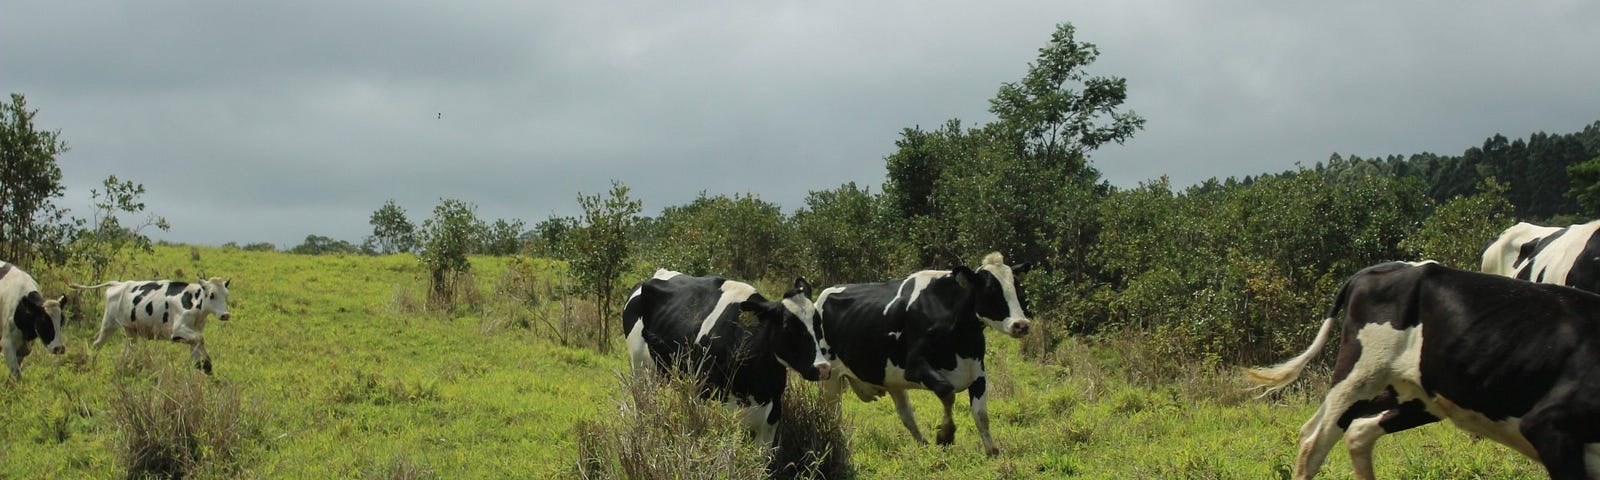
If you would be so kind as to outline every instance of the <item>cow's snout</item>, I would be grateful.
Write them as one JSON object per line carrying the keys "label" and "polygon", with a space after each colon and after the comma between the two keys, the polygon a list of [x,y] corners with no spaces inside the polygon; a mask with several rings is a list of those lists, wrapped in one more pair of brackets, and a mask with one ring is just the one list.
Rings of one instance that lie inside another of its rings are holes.
{"label": "cow's snout", "polygon": [[1010,335],[1019,338],[1027,335],[1030,329],[1030,322],[1026,318],[1012,321],[1010,328]]}
{"label": "cow's snout", "polygon": [[814,365],[818,372],[819,381],[827,381],[830,377],[831,369],[831,365],[828,363],[821,363],[821,364]]}
{"label": "cow's snout", "polygon": [[229,321],[231,318],[231,313],[223,313],[219,315],[218,316],[219,320],[224,321]]}

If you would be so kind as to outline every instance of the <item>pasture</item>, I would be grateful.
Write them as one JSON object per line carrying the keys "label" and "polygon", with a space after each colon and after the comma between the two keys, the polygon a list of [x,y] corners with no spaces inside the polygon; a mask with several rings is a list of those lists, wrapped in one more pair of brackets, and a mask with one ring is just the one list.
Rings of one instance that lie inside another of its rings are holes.
{"label": "pasture", "polygon": [[[198,477],[259,478],[572,478],[578,461],[576,424],[618,415],[626,357],[614,318],[610,353],[563,346],[551,325],[593,321],[593,311],[552,294],[566,265],[537,259],[511,264],[506,257],[472,257],[477,304],[423,308],[426,272],[413,256],[311,256],[166,245],[138,264],[170,278],[192,280],[197,273],[232,278],[229,323],[211,319],[206,335],[216,374],[208,378],[189,365],[187,347],[166,342],[126,342],[119,333],[95,354],[87,350],[99,321],[100,295],[85,293],[67,330],[68,354],[55,356],[37,352],[23,362],[23,379],[0,390],[0,478],[118,478],[128,473],[122,454],[130,444],[125,403],[151,400],[162,411],[197,407],[220,428],[200,436]],[[974,432],[965,394],[957,395],[957,440],[951,447],[917,446],[902,428],[888,399],[866,404],[845,393],[843,416],[855,475],[861,478],[1287,478],[1299,425],[1312,414],[1327,384],[1326,372],[1310,375],[1283,393],[1257,400],[1238,379],[1235,366],[1173,361],[1135,334],[1111,338],[1069,340],[1041,359],[1025,358],[1017,341],[988,335],[992,430],[1002,451],[998,458],[985,457]],[[1380,478],[1544,478],[1540,466],[1491,441],[1477,441],[1444,424],[1385,437],[1375,453]],[[501,294],[519,272],[534,272],[545,293],[534,298]],[[920,424],[929,432],[938,419],[939,403],[927,392],[912,393]],[[1350,468],[1342,444],[1331,456],[1321,478],[1350,478]],[[34,272],[49,294],[60,293],[67,279],[60,272]],[[159,402],[172,391],[188,392],[200,407]],[[1304,312],[1283,322],[1314,322],[1319,312]],[[1061,319],[1034,317],[1035,325],[1045,328]],[[626,284],[649,275],[635,271]]]}

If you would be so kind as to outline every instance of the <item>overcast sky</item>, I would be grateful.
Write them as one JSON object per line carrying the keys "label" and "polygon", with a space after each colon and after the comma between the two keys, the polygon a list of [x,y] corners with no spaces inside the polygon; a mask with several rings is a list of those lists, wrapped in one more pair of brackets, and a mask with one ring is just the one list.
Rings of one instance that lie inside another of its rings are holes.
{"label": "overcast sky", "polygon": [[357,242],[370,233],[369,214],[393,197],[419,224],[444,197],[475,203],[480,218],[540,219],[577,213],[576,195],[605,193],[614,178],[629,186],[650,215],[708,194],[753,193],[792,212],[810,192],[852,182],[880,190],[884,158],[906,127],[933,128],[954,117],[969,125],[991,121],[987,102],[1002,83],[1019,80],[1059,22],[1074,23],[1079,41],[1099,45],[1101,56],[1088,73],[1127,78],[1130,109],[1147,118],[1147,127],[1124,145],[1109,145],[1091,156],[1110,182],[1126,187],[1167,174],[1180,187],[1211,178],[1276,172],[1327,159],[1334,152],[1367,156],[1424,152],[1456,154],[1498,132],[1516,138],[1535,132],[1570,133],[1600,118],[1600,3],[1591,0],[1367,2],[1156,1],[822,2],[742,1],[662,2],[212,1],[0,0],[0,89],[25,94],[41,128],[60,131],[72,149],[59,158],[68,191],[62,204],[87,217],[90,190],[110,173],[145,185],[148,210],[170,220],[171,232],[152,232],[155,238],[198,244],[270,242],[287,249],[312,233]]}

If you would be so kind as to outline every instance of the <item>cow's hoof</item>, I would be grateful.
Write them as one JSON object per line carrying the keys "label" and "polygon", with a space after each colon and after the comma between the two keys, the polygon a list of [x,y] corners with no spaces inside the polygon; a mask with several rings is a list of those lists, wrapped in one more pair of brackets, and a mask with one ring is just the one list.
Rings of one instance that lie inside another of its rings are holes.
{"label": "cow's hoof", "polygon": [[213,373],[212,363],[208,359],[197,363],[196,367],[204,372],[205,374],[210,375]]}
{"label": "cow's hoof", "polygon": [[945,446],[953,444],[955,432],[955,426],[952,424],[944,424],[938,429],[936,436],[936,441],[938,445]]}
{"label": "cow's hoof", "polygon": [[991,457],[995,457],[999,456],[1000,450],[996,447],[991,447],[987,449],[987,455]]}

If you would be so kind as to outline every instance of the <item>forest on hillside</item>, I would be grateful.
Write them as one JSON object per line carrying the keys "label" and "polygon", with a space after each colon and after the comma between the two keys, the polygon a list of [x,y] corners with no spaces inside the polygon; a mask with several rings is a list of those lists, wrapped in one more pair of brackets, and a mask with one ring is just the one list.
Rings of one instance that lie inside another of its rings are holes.
{"label": "forest on hillside", "polygon": [[[1428,153],[1372,158],[1339,155],[1288,171],[1174,187],[1165,177],[1122,188],[1108,184],[1092,161],[1093,152],[1130,140],[1143,128],[1144,118],[1124,108],[1128,93],[1125,78],[1090,73],[1100,50],[1075,38],[1073,25],[1061,24],[1018,81],[1001,84],[989,102],[995,121],[973,125],[954,118],[935,128],[905,128],[884,160],[885,181],[877,186],[846,184],[813,192],[791,213],[753,194],[702,193],[696,200],[648,215],[620,181],[604,194],[577,195],[583,215],[545,218],[529,227],[522,219],[481,220],[469,201],[447,198],[418,222],[390,200],[372,214],[373,235],[358,243],[313,234],[289,252],[309,254],[417,254],[438,294],[447,296],[452,277],[470,273],[469,254],[541,256],[571,262],[573,291],[601,306],[603,323],[625,287],[657,268],[751,280],[786,281],[802,275],[819,285],[892,279],[918,269],[972,265],[990,251],[1038,265],[1023,281],[1030,315],[1042,319],[1024,351],[1048,357],[1066,336],[1135,335],[1157,343],[1166,354],[1226,364],[1267,362],[1301,346],[1337,283],[1364,266],[1385,260],[1426,258],[1473,269],[1481,246],[1518,220],[1555,224],[1584,221],[1600,214],[1600,120],[1569,134],[1534,133],[1516,140],[1497,134],[1455,156]],[[4,181],[0,183],[0,255],[29,268],[110,263],[110,258],[149,247],[144,231],[167,223],[144,210],[142,185],[109,176],[90,218],[76,218],[51,203],[63,194],[55,158],[66,147],[58,132],[37,132],[20,93],[4,110]],[[270,243],[225,246],[252,250],[275,249]]]}

